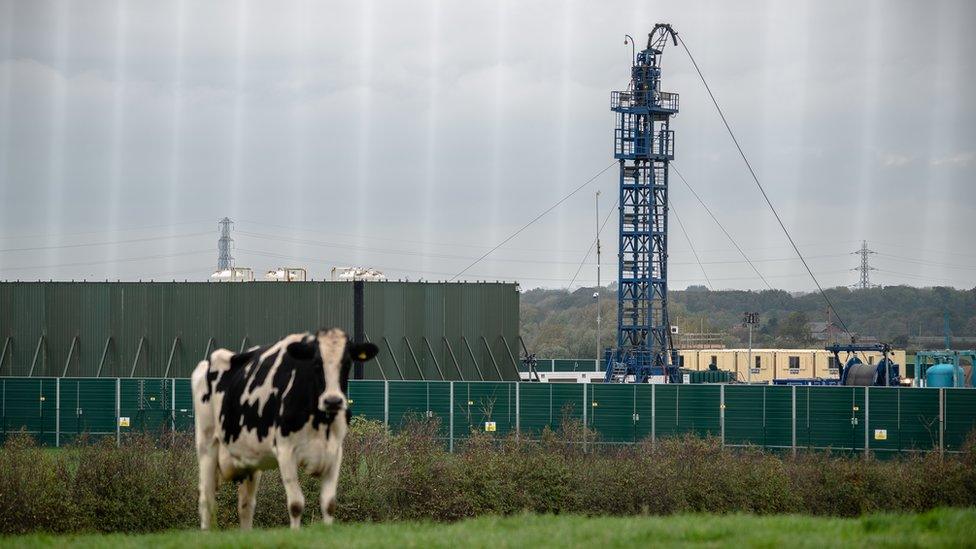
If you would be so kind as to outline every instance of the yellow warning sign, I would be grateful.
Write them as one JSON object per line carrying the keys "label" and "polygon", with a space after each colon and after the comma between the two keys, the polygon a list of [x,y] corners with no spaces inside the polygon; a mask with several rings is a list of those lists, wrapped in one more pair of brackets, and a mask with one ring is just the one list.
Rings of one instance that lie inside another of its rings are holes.
{"label": "yellow warning sign", "polygon": [[487,421],[489,422],[485,422],[484,427],[486,432],[494,432],[497,430],[496,427],[496,422],[492,421]]}
{"label": "yellow warning sign", "polygon": [[887,438],[887,431],[884,429],[875,429],[874,432],[874,439],[877,440],[886,440]]}
{"label": "yellow warning sign", "polygon": [[130,425],[130,417],[126,417],[122,416],[124,417],[119,417],[119,426],[122,427],[129,427]]}

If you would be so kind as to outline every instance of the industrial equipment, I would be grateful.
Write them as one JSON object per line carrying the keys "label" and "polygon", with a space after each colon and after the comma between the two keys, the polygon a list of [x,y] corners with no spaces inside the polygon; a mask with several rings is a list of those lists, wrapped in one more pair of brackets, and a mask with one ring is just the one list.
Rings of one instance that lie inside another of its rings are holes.
{"label": "industrial equipment", "polygon": [[[976,387],[973,378],[973,365],[976,365],[976,350],[947,350],[940,350],[920,351],[916,353],[913,386],[940,387]],[[964,359],[968,360],[968,365],[962,364]]]}
{"label": "industrial equipment", "polygon": [[[893,352],[890,345],[882,343],[870,344],[849,343],[826,346],[825,350],[833,354],[832,358],[839,371],[839,376],[835,378],[782,378],[773,380],[773,385],[834,385],[857,386],[900,386],[900,368],[892,358]],[[858,356],[858,352],[871,352],[880,353],[882,358],[875,364],[870,362],[866,363]],[[843,361],[840,356],[842,352],[848,354]]]}
{"label": "industrial equipment", "polygon": [[216,271],[210,277],[211,281],[218,282],[253,282],[254,278],[253,269],[246,267],[229,267],[229,268]]}
{"label": "industrial equipment", "polygon": [[614,156],[619,162],[619,238],[617,316],[618,322],[616,348],[606,349],[606,382],[681,381],[677,367],[678,359],[672,343],[667,300],[667,259],[668,183],[669,163],[674,157],[674,133],[669,126],[670,118],[678,112],[679,95],[660,90],[662,50],[670,39],[677,46],[677,34],[670,25],[658,23],[649,34],[646,48],[633,56],[630,83],[627,90],[611,92],[611,110],[615,113]]}
{"label": "industrial equipment", "polygon": [[[896,386],[900,385],[899,365],[895,364],[891,358],[891,346],[885,343],[865,344],[849,343],[851,344],[835,344],[824,348],[833,353],[837,365],[842,364],[840,357],[841,352],[848,352],[848,358],[843,364],[838,381],[840,385],[859,386]],[[876,364],[866,364],[857,356],[857,352],[865,351],[874,351],[882,354],[882,359]]]}
{"label": "industrial equipment", "polygon": [[387,278],[385,274],[373,268],[352,266],[354,267],[333,267],[331,273],[333,281],[350,281],[354,280],[373,281],[386,281]]}
{"label": "industrial equipment", "polygon": [[294,282],[303,282],[307,280],[307,270],[302,267],[278,267],[267,272],[265,276],[266,279],[271,281]]}

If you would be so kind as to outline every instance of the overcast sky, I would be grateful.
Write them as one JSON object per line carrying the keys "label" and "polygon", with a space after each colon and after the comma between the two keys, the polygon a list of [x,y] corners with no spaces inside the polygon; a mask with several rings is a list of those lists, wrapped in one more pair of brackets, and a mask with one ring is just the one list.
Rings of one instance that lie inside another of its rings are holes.
{"label": "overcast sky", "polygon": [[[641,46],[654,22],[670,22],[690,47],[784,221],[825,286],[854,284],[861,239],[874,251],[872,281],[885,284],[976,286],[976,32],[976,2],[779,2],[410,2],[0,1],[0,279],[206,279],[216,264],[216,221],[226,215],[235,220],[236,263],[263,272],[278,265],[304,265],[319,280],[334,266],[373,265],[394,278],[445,280],[613,162],[610,91],[627,87],[631,50],[622,40],[629,32]],[[684,51],[669,45],[664,54],[663,88],[681,93],[681,113],[671,122],[676,134],[676,165],[773,286],[794,290],[814,288],[746,171]],[[601,218],[615,204],[618,174],[615,166],[464,275],[466,279],[517,280],[525,287],[569,285],[596,233],[595,192],[600,189]],[[677,212],[714,288],[765,288],[681,181],[672,177],[671,288],[706,282],[674,217]],[[616,278],[616,216],[603,230],[603,284]],[[595,259],[591,254],[573,286],[595,283]]]}

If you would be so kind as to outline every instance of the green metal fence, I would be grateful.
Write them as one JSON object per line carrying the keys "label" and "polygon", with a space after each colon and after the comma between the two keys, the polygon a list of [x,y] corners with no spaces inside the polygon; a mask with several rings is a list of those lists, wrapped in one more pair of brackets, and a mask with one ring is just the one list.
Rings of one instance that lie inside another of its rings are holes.
{"label": "green metal fence", "polygon": [[[581,420],[598,435],[594,439],[577,441],[586,444],[626,444],[686,434],[716,437],[729,446],[753,445],[781,449],[831,449],[884,454],[923,450],[958,451],[976,424],[976,389],[756,386],[713,384],[667,385],[412,381],[363,380],[350,382],[349,398],[355,415],[383,422],[396,432],[408,419],[438,418],[441,436],[450,448],[476,431],[491,431],[500,436],[516,433],[521,437],[536,438],[545,428],[558,429],[566,418]],[[65,445],[81,436],[122,438],[131,433],[162,433],[172,431],[192,431],[193,419],[189,380],[150,378],[0,378],[1,439],[22,429],[51,447]]]}

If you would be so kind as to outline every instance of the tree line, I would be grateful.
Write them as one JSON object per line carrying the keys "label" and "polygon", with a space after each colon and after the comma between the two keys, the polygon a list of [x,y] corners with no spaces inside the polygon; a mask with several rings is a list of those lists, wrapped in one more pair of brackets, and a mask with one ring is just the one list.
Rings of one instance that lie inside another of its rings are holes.
{"label": "tree line", "polygon": [[[965,290],[943,287],[920,288],[907,286],[893,286],[854,290],[844,287],[831,288],[824,291],[835,309],[829,312],[824,298],[818,293],[792,293],[782,290],[710,290],[703,286],[691,286],[686,289],[669,292],[671,324],[677,326],[680,334],[705,332],[713,335],[728,347],[746,346],[748,333],[742,322],[744,312],[758,312],[761,323],[753,328],[754,347],[802,347],[824,345],[811,332],[813,322],[831,322],[836,328],[835,340],[848,340],[844,326],[861,340],[877,340],[890,343],[899,348],[930,348],[932,340],[940,342],[947,325],[951,336],[959,341],[953,347],[973,348],[976,335],[976,288]],[[521,297],[521,334],[532,352],[543,357],[592,357],[596,355],[598,301],[600,313],[600,347],[614,346],[616,334],[616,287],[612,285],[600,288],[586,287],[571,292],[560,289],[535,289],[523,291]]]}

